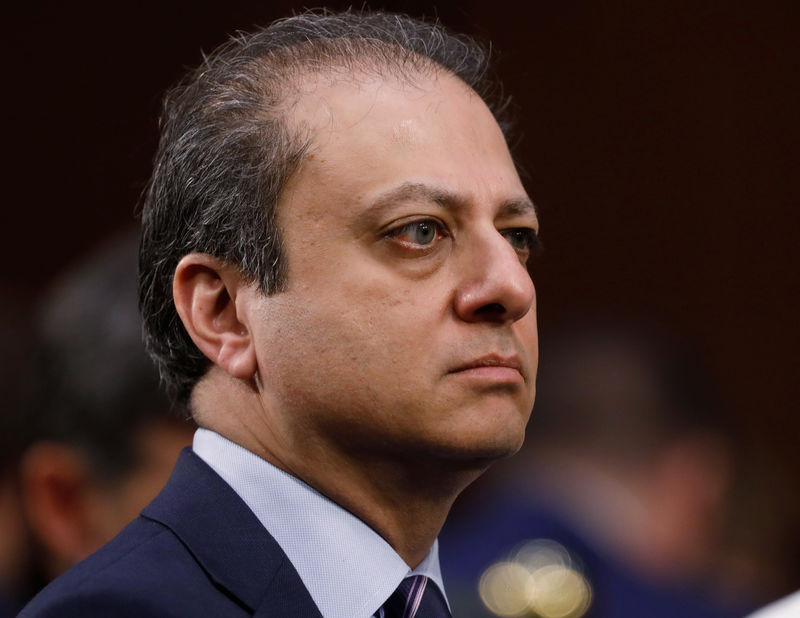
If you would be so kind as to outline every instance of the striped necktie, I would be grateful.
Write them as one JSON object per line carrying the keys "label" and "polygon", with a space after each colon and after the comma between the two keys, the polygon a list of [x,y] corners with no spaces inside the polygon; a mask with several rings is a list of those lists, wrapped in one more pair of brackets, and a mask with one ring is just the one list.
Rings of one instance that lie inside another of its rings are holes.
{"label": "striped necktie", "polygon": [[445,601],[437,586],[430,582],[429,578],[423,575],[416,575],[403,580],[396,590],[389,598],[384,605],[384,618],[452,618]]}

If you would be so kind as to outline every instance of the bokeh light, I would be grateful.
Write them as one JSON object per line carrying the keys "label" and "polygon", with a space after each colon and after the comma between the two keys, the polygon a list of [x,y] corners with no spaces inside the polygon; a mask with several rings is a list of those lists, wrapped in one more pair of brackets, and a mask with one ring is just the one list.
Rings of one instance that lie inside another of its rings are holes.
{"label": "bokeh light", "polygon": [[566,549],[556,542],[546,539],[535,539],[522,544],[512,552],[509,559],[493,563],[481,576],[479,584],[479,594],[483,603],[493,614],[506,618],[522,617],[539,618],[579,618],[585,615],[591,605],[592,588]]}

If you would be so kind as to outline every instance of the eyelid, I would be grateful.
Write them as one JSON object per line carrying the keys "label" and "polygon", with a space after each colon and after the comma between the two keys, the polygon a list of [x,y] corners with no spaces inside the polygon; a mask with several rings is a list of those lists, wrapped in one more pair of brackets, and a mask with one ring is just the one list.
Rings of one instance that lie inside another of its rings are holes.
{"label": "eyelid", "polygon": [[536,228],[526,225],[512,225],[510,226],[506,226],[499,229],[498,228],[498,232],[502,234],[520,231],[524,232],[531,238],[538,241],[538,231]]}
{"label": "eyelid", "polygon": [[431,216],[417,216],[393,222],[379,233],[385,237],[396,237],[404,230],[414,225],[425,222],[430,222],[445,236],[451,236],[450,231],[446,224],[439,219]]}
{"label": "eyelid", "polygon": [[528,244],[526,251],[529,251],[528,259],[539,256],[543,250],[543,246],[537,229],[523,225],[504,228],[498,231],[502,235],[520,231],[525,233],[527,238]]}

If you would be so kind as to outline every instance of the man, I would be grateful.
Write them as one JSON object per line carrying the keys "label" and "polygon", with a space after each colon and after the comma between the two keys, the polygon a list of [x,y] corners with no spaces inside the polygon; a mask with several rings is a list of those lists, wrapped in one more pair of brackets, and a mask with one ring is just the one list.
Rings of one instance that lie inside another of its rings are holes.
{"label": "man", "polygon": [[22,615],[322,616],[336,618],[449,616],[438,566],[436,536],[456,495],[493,461],[519,449],[533,401],[537,360],[534,288],[526,265],[536,246],[538,223],[491,107],[492,91],[485,82],[486,56],[471,43],[428,24],[389,14],[304,14],[228,42],[168,96],[162,123],[162,139],[143,213],[140,290],[147,342],[168,386],[180,401],[188,401],[199,426],[192,451],[183,454],[164,492],[113,542],[45,591]]}
{"label": "man", "polygon": [[64,274],[43,297],[37,321],[38,347],[34,407],[26,416],[27,446],[20,460],[19,487],[23,502],[28,534],[38,548],[34,568],[46,583],[105,544],[136,516],[163,487],[182,447],[190,444],[194,425],[175,411],[159,386],[158,375],[141,342],[141,323],[136,300],[136,267],[139,233],[130,233],[114,238]]}
{"label": "man", "polygon": [[22,319],[22,311],[4,306],[2,326],[3,363],[0,367],[3,409],[0,419],[0,470],[0,616],[14,616],[46,583],[111,540],[163,488],[180,450],[190,443],[194,425],[174,411],[158,382],[158,375],[144,349],[136,297],[136,267],[139,233],[133,231],[110,241],[61,276],[41,300],[34,320]]}

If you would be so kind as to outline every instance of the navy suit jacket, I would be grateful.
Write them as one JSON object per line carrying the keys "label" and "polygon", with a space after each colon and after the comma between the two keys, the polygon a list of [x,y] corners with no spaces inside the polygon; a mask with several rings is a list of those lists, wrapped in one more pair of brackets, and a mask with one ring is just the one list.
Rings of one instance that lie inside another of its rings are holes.
{"label": "navy suit jacket", "polygon": [[181,453],[168,484],[149,506],[110,543],[47,586],[21,613],[20,617],[157,617],[161,618],[206,616],[218,618],[250,616],[284,618],[322,618],[320,613],[287,556],[235,492],[203,461],[188,448]]}

